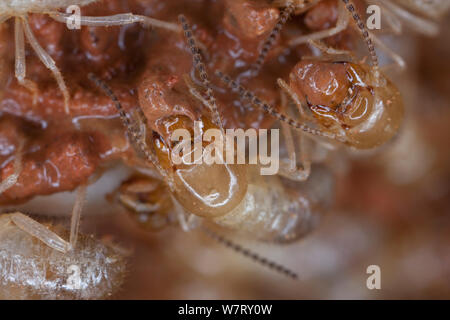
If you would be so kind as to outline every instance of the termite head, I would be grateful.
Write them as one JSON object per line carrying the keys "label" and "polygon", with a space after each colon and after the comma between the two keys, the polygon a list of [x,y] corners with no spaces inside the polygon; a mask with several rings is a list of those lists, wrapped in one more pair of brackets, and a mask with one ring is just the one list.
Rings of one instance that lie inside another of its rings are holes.
{"label": "termite head", "polygon": [[[216,129],[215,133],[221,131],[205,117],[195,124],[188,117],[181,115],[168,117],[160,122],[161,134],[155,134],[153,138],[153,145],[162,168],[167,174],[168,178],[173,181],[172,190],[176,199],[188,212],[205,217],[213,217],[224,215],[239,204],[245,195],[247,188],[246,171],[243,165],[212,162],[208,163],[205,159],[205,155],[213,144],[203,141],[207,129]],[[179,141],[174,141],[172,134],[177,129],[185,129],[189,133],[188,137],[180,137]],[[179,155],[181,162],[175,162],[174,154]],[[187,147],[189,151],[183,148]]]}
{"label": "termite head", "polygon": [[303,60],[296,65],[290,75],[290,87],[298,96],[302,104],[308,107],[320,127],[337,135],[343,137],[347,144],[358,149],[366,149],[378,146],[386,142],[396,134],[401,124],[403,117],[403,102],[398,90],[392,82],[380,73],[375,73],[371,67],[367,65],[343,61],[335,62],[327,61]]}

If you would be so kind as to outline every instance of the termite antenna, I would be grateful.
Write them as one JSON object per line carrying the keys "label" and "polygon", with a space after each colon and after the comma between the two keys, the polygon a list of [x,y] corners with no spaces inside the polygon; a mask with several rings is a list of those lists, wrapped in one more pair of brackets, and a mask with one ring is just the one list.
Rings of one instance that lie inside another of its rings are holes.
{"label": "termite antenna", "polygon": [[312,128],[289,117],[277,111],[271,106],[266,102],[259,98],[252,92],[246,89],[235,81],[230,78],[230,76],[226,75],[217,69],[215,73],[230,89],[237,91],[242,98],[250,101],[254,105],[275,118],[282,122],[286,123],[295,128],[310,134],[323,137],[330,139],[336,140],[345,144],[345,140],[338,136],[337,135],[325,132]]}
{"label": "termite antenna", "polygon": [[287,268],[279,264],[261,256],[242,246],[231,241],[215,232],[203,227],[199,230],[201,230],[208,236],[219,243],[252,260],[268,268],[292,279],[297,280],[299,276],[294,272]]}
{"label": "termite antenna", "polygon": [[354,4],[351,0],[342,0],[348,10],[352,16],[358,27],[366,43],[369,52],[371,56],[374,72],[377,79],[379,78],[379,64],[378,57],[376,53],[374,45],[370,34],[360,16],[356,11]]}
{"label": "termite antenna", "polygon": [[216,100],[213,94],[213,90],[208,76],[205,64],[202,61],[202,56],[196,42],[193,32],[185,16],[181,14],[178,18],[184,32],[185,38],[193,57],[193,63],[195,68],[198,72],[203,85],[206,89],[206,100],[213,116],[213,121],[223,132],[223,127],[221,117],[217,107]]}
{"label": "termite antenna", "polygon": [[[92,73],[89,73],[88,76],[89,80],[90,80],[99,88],[112,100],[115,105],[115,106],[119,113],[121,119],[123,123],[126,127],[128,132],[132,126],[131,119],[130,121],[130,116],[126,113],[117,97],[109,86],[103,81],[97,77]],[[131,138],[136,138],[135,135],[138,132],[131,132],[134,133]]]}
{"label": "termite antenna", "polygon": [[[145,136],[142,134],[138,124],[130,119],[130,115],[126,113],[117,97],[109,86],[103,81],[90,72],[87,77],[108,96],[113,102],[115,106],[119,113],[120,117],[127,132],[129,138],[133,146],[145,156],[148,161],[152,163],[163,177],[168,178],[167,174],[162,169],[156,156],[150,149],[147,145],[145,141]],[[172,180],[166,180],[170,182]]]}
{"label": "termite antenna", "polygon": [[283,10],[275,26],[272,30],[269,35],[264,42],[262,46],[261,51],[255,63],[252,67],[253,71],[258,74],[263,65],[264,62],[270,50],[273,46],[275,42],[283,27],[287,21],[294,11],[295,7],[292,1],[289,1]]}
{"label": "termite antenna", "polygon": [[0,182],[0,194],[1,194],[12,187],[16,184],[20,175],[22,171],[23,166],[22,162],[23,158],[23,151],[25,143],[25,139],[21,136],[19,143],[15,156],[14,162],[13,165],[13,173]]}

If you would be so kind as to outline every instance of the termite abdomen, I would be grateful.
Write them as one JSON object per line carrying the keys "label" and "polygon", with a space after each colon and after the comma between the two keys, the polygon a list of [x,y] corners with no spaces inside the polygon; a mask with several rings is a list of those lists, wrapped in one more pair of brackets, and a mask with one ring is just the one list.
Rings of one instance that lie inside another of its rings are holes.
{"label": "termite abdomen", "polygon": [[[27,233],[11,222],[9,214],[5,214],[0,217],[0,299],[101,299],[108,298],[119,289],[124,279],[126,268],[126,263],[124,255],[117,248],[108,246],[97,240],[93,236],[79,235],[77,247],[64,254],[48,246],[40,240]],[[60,226],[49,226],[49,229],[67,238],[69,233]]]}
{"label": "termite abdomen", "polygon": [[226,215],[214,218],[214,222],[222,226],[236,231],[245,236],[268,242],[283,243],[288,243],[298,240],[315,228],[319,221],[320,216],[328,209],[332,202],[334,189],[334,180],[330,172],[321,166],[314,166],[312,173],[308,180],[304,182],[295,182],[275,176],[262,176],[257,172],[250,174],[248,188],[246,196],[238,206]]}

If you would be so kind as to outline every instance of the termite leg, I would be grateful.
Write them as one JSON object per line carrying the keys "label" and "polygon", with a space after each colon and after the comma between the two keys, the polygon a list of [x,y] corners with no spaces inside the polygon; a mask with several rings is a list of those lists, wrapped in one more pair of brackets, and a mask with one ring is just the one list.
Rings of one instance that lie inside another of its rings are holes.
{"label": "termite leg", "polygon": [[[136,15],[129,13],[124,14],[119,14],[108,16],[97,16],[99,17],[81,16],[80,19],[80,25],[97,27],[104,26],[108,27],[111,26],[116,26],[127,25],[135,23],[140,23],[146,27],[155,27],[177,32],[181,32],[181,28],[175,23],[171,23],[140,15]],[[70,21],[69,19],[72,19],[70,14],[62,13],[54,11],[49,13],[50,17],[59,22],[66,23]]]}
{"label": "termite leg", "polygon": [[[402,57],[394,52],[394,51],[385,45],[379,38],[372,34],[372,38],[375,44],[389,56],[402,71],[406,68],[406,63]],[[383,69],[387,69],[391,67],[392,66],[383,66]]]}
{"label": "termite leg", "polygon": [[39,58],[44,65],[52,72],[61,91],[63,95],[64,99],[64,106],[66,114],[70,114],[69,107],[70,96],[64,80],[52,57],[42,48],[32,32],[30,26],[26,17],[23,17],[22,20],[25,34],[28,41]]}
{"label": "termite leg", "polygon": [[320,50],[323,54],[330,55],[343,55],[348,56],[351,61],[356,61],[355,57],[352,52],[345,50],[336,49],[328,46],[323,43],[322,41],[318,40],[309,40],[308,43],[309,44],[314,47]]}
{"label": "termite leg", "polygon": [[289,45],[294,46],[301,44],[306,43],[310,40],[318,40],[333,36],[341,32],[347,28],[349,21],[348,13],[347,13],[343,4],[339,3],[339,10],[337,22],[335,27],[325,30],[316,32],[295,38],[289,41]]}
{"label": "termite leg", "polygon": [[315,129],[303,123],[298,122],[292,118],[285,115],[274,110],[275,109],[266,102],[262,100],[253,93],[246,89],[228,76],[217,70],[216,74],[229,88],[238,92],[242,99],[248,100],[255,106],[282,122],[284,122],[295,128],[308,134],[314,135],[338,141],[343,143],[347,142],[343,138],[334,134]]}
{"label": "termite leg", "polygon": [[38,96],[38,89],[36,83],[30,80],[26,79],[26,69],[25,48],[24,33],[21,18],[16,17],[15,20],[15,75],[19,83],[20,84],[30,90],[33,95],[33,104],[36,104]]}
{"label": "termite leg", "polygon": [[72,212],[71,223],[70,238],[69,242],[72,250],[75,249],[78,237],[79,227],[81,215],[86,196],[86,190],[87,186],[84,184],[80,186],[79,186],[76,193],[76,198],[74,206]]}
{"label": "termite leg", "polygon": [[19,145],[16,152],[13,166],[14,172],[0,183],[0,194],[1,194],[16,184],[19,176],[21,174],[22,170],[23,151],[25,143],[25,139],[20,139]]}
{"label": "termite leg", "polygon": [[[184,80],[189,89],[189,92],[197,99],[202,102],[202,104],[206,106],[208,109],[212,110],[212,107],[209,100],[205,99],[197,90],[192,80],[189,76],[185,74],[183,77]],[[202,137],[201,136],[194,138],[196,139],[195,141],[196,143],[198,138],[199,139],[201,140]],[[223,129],[222,128],[222,133],[224,133]]]}
{"label": "termite leg", "polygon": [[212,111],[213,110],[213,106],[211,106],[211,102],[202,96],[195,87],[194,83],[193,82],[190,77],[186,74],[182,76],[184,77],[183,78],[185,82],[185,83],[189,89],[189,91],[191,94],[193,96],[198,100],[206,107],[210,110]]}
{"label": "termite leg", "polygon": [[69,242],[66,241],[50,230],[45,226],[25,215],[19,212],[11,214],[11,221],[18,227],[22,230],[31,235],[37,238],[52,248],[63,253],[65,253],[69,251],[71,247]]}
{"label": "termite leg", "polygon": [[288,1],[288,2],[282,12],[279,19],[262,46],[261,51],[253,67],[254,72],[257,74],[260,70],[270,50],[273,46],[284,25],[292,14],[295,8],[292,1]]}
{"label": "termite leg", "polygon": [[181,25],[185,35],[186,41],[190,49],[193,56],[193,60],[194,66],[198,72],[203,85],[206,89],[206,100],[211,111],[213,117],[213,121],[221,130],[223,133],[223,127],[221,117],[217,107],[216,100],[213,94],[213,90],[206,70],[206,67],[202,61],[202,57],[200,53],[200,50],[196,43],[196,39],[195,38],[192,30],[185,16],[183,15],[179,15],[179,21]]}
{"label": "termite leg", "polygon": [[[297,168],[296,150],[295,149],[294,139],[292,135],[291,129],[287,124],[283,123],[281,123],[283,133],[286,143],[286,147],[289,157],[290,164],[288,172],[289,171],[295,171]],[[286,98],[284,94],[282,96],[282,100],[283,100],[287,99]]]}
{"label": "termite leg", "polygon": [[390,26],[391,30],[388,31],[397,36],[401,35],[403,27],[401,22],[400,20],[394,13],[382,6],[381,8],[382,16],[385,17],[384,21]]}
{"label": "termite leg", "polygon": [[[282,121],[281,125],[289,157],[288,164],[284,161],[280,160],[279,173],[280,175],[295,181],[305,181],[309,177],[311,168],[311,162],[307,158],[307,153],[306,146],[304,142],[305,137],[302,132],[298,132],[300,145],[300,161],[302,168],[298,168],[297,163],[297,156],[295,144],[294,139],[292,132],[292,128],[288,125]],[[282,92],[282,104],[284,112],[287,112],[287,98],[284,92]]]}

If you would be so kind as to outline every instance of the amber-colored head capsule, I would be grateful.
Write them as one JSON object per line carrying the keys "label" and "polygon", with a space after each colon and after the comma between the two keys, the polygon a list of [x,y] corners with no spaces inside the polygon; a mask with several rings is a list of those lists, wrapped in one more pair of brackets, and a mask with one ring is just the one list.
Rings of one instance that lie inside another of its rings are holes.
{"label": "amber-colored head capsule", "polygon": [[173,205],[168,188],[164,182],[153,178],[136,175],[131,177],[120,186],[118,193],[118,199],[121,204],[127,208],[130,215],[140,226],[147,230],[153,231],[157,231],[167,226],[175,221],[174,217],[171,215],[173,211]]}
{"label": "amber-colored head capsule", "polygon": [[367,65],[343,61],[334,62],[330,61],[303,60],[296,65],[290,75],[290,87],[298,96],[302,105],[308,107],[320,127],[325,131],[329,131],[344,138],[347,144],[358,149],[366,149],[378,146],[386,142],[396,134],[402,122],[404,110],[402,99],[398,90],[392,82],[380,73],[376,75],[371,67]]}
{"label": "amber-colored head capsule", "polygon": [[[209,217],[214,217],[224,215],[238,205],[246,194],[247,186],[246,171],[244,165],[230,164],[208,164],[204,161],[192,164],[193,158],[191,163],[174,164],[171,160],[172,149],[176,146],[170,139],[171,133],[180,128],[187,129],[191,134],[191,138],[192,150],[194,150],[194,123],[187,116],[170,116],[159,122],[160,134],[155,135],[153,141],[154,148],[159,161],[164,171],[166,171],[169,178],[173,180],[173,190],[174,195],[181,205],[189,212],[200,216]],[[202,118],[200,129],[204,132],[208,129],[217,128],[213,123],[206,118]],[[205,147],[210,142],[203,142],[201,146]],[[202,152],[207,149],[202,148]]]}

